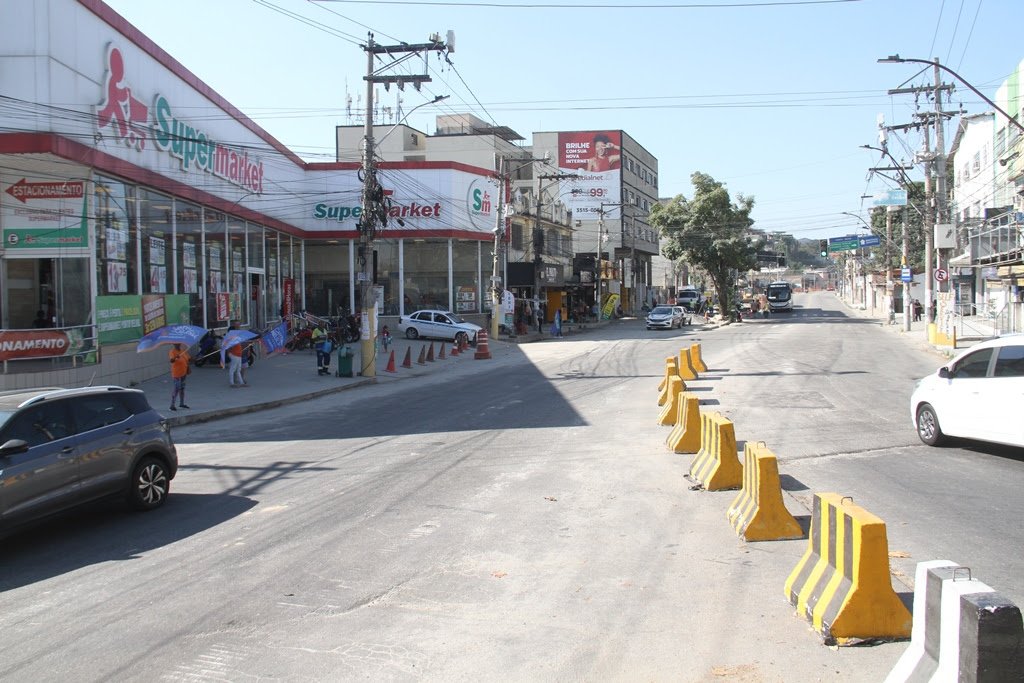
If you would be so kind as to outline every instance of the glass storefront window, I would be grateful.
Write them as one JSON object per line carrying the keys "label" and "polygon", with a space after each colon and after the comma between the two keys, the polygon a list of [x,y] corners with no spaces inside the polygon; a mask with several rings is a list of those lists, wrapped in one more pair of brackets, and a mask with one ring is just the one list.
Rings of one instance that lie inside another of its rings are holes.
{"label": "glass storefront window", "polygon": [[278,241],[278,233],[269,229],[265,231],[266,241],[266,299],[267,303],[266,314],[267,321],[279,318],[281,314],[281,293],[279,272],[280,252]]}
{"label": "glass storefront window", "polygon": [[422,309],[448,309],[449,296],[448,281],[448,240],[432,241],[415,239],[404,241],[404,273],[405,309],[406,313]]}
{"label": "glass storefront window", "polygon": [[262,226],[252,223],[247,223],[247,230],[248,256],[248,267],[259,269],[264,269],[263,250],[263,230]]}
{"label": "glass storefront window", "polygon": [[[184,264],[186,259],[196,263],[198,259],[202,236],[202,210],[200,206],[180,200],[175,200],[175,234],[174,247],[176,258],[167,258],[166,271],[174,273],[173,282],[168,282],[165,292],[187,295],[189,299],[189,319],[191,324],[203,326],[202,303],[198,294],[198,282],[199,270],[195,267],[186,268]],[[191,281],[186,279],[186,270],[190,271]],[[193,292],[186,291],[189,286],[197,290]]]}
{"label": "glass storefront window", "polygon": [[229,300],[229,318],[241,320],[245,311],[243,304],[249,291],[245,284],[246,270],[246,222],[230,216],[228,224],[228,231],[230,255],[230,260],[227,265],[230,278],[228,282]]}
{"label": "glass storefront window", "polygon": [[[139,230],[142,252],[142,293],[169,293],[168,269],[171,265],[172,259],[171,247],[173,222],[172,215],[173,200],[169,197],[155,193],[145,189],[139,189]],[[198,207],[192,207],[195,217],[189,216],[189,205],[185,205],[183,218],[199,222]]]}
{"label": "glass storefront window", "polygon": [[455,297],[455,312],[462,314],[475,313],[480,312],[480,255],[479,242],[473,241],[455,240],[453,244],[453,282]]}
{"label": "glass storefront window", "polygon": [[134,188],[109,178],[97,177],[94,186],[94,212],[97,248],[97,290],[99,295],[137,294],[137,236],[134,221]]}
{"label": "glass storefront window", "polygon": [[399,265],[399,239],[394,239],[377,240],[374,244],[376,255],[376,284],[383,287],[383,315],[399,315],[399,280],[400,276]]}
{"label": "glass storefront window", "polygon": [[225,215],[207,208],[205,212],[204,234],[205,270],[205,309],[208,325],[212,327],[227,326],[230,315],[229,297],[226,303],[223,298],[228,295],[229,259],[230,255],[226,247],[225,238],[227,223]]}
{"label": "glass storefront window", "polygon": [[351,312],[349,288],[351,280],[349,265],[349,241],[329,240],[306,240],[305,245],[305,296],[306,310],[315,315],[328,316]]}

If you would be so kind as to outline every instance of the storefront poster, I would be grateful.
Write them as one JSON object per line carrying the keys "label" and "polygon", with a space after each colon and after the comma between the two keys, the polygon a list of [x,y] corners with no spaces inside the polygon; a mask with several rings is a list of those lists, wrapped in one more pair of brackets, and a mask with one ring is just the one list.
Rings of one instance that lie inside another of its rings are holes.
{"label": "storefront poster", "polygon": [[163,293],[167,291],[166,282],[166,266],[161,266],[151,265],[149,277],[150,289],[151,292]]}
{"label": "storefront poster", "polygon": [[461,286],[456,293],[456,312],[474,312],[477,310],[476,303],[476,291],[474,287],[470,286]]}
{"label": "storefront poster", "polygon": [[3,227],[3,246],[7,249],[72,248],[85,248],[89,247],[88,232],[88,199],[85,180],[69,180],[55,181],[51,178],[37,178],[26,176],[5,174],[0,176],[0,186],[4,187],[0,195],[0,223]]}
{"label": "storefront poster", "polygon": [[97,332],[100,345],[126,342],[141,338],[142,334],[142,314],[141,297],[137,295],[126,295],[124,296],[100,296],[96,297],[97,323]]}
{"label": "storefront poster", "polygon": [[[573,218],[596,220],[600,218],[602,205],[621,203],[621,131],[590,131],[586,132],[558,132],[558,164],[560,172],[577,176],[563,181],[560,193],[573,213]],[[607,207],[606,217],[618,211],[618,207]]]}
{"label": "storefront poster", "polygon": [[295,280],[292,278],[285,278],[283,281],[283,292],[282,317],[287,318],[294,313]]}
{"label": "storefront poster", "polygon": [[194,294],[198,294],[198,275],[196,269],[187,268],[183,269],[182,282],[183,290],[187,293]]}
{"label": "storefront poster", "polygon": [[163,296],[150,294],[142,296],[142,307],[143,335],[147,334],[168,324]]}
{"label": "storefront poster", "polygon": [[155,237],[149,237],[150,253],[150,263],[157,265],[165,265],[165,241],[163,238]]}
{"label": "storefront poster", "polygon": [[112,292],[128,292],[128,280],[127,275],[128,271],[126,263],[114,261],[107,261],[107,291]]}
{"label": "storefront poster", "polygon": [[216,293],[216,316],[218,321],[225,321],[229,319],[230,313],[230,295],[227,293]]}
{"label": "storefront poster", "polygon": [[196,268],[196,245],[191,242],[182,242],[182,265],[186,268]]}
{"label": "storefront poster", "polygon": [[115,227],[109,227],[105,229],[105,256],[107,260],[113,260],[126,261],[128,234],[127,230]]}

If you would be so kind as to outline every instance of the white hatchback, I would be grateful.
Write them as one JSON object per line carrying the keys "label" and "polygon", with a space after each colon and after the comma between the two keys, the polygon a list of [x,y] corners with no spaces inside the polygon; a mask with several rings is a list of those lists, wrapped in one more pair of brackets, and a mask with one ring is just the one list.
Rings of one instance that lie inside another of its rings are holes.
{"label": "white hatchback", "polygon": [[1002,336],[977,344],[917,383],[910,400],[910,414],[920,439],[928,445],[940,445],[952,436],[1024,447],[1024,422],[1020,418],[1020,408],[1024,403],[1024,334]]}

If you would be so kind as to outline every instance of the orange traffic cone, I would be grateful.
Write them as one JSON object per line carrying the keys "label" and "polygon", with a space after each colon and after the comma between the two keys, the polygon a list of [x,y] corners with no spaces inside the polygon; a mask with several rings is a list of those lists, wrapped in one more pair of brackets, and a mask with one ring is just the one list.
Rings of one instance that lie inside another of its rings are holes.
{"label": "orange traffic cone", "polygon": [[426,360],[429,362],[434,362],[435,360],[434,353],[434,349],[433,342],[431,342],[429,349],[427,353]]}
{"label": "orange traffic cone", "polygon": [[457,342],[452,348],[451,352],[451,356],[456,356],[460,354],[459,344]]}
{"label": "orange traffic cone", "polygon": [[395,360],[395,354],[393,349],[390,353],[389,360],[385,369],[385,372],[396,373]]}
{"label": "orange traffic cone", "polygon": [[443,344],[440,344],[440,349],[438,357],[439,360],[447,359],[446,358],[445,344],[441,343]]}
{"label": "orange traffic cone", "polygon": [[412,368],[411,351],[411,345],[407,350],[404,360],[401,367],[407,368]]}
{"label": "orange traffic cone", "polygon": [[488,336],[486,330],[482,330],[478,333],[477,340],[477,349],[474,355],[474,359],[491,359],[491,355],[489,351],[488,342]]}
{"label": "orange traffic cone", "polygon": [[426,347],[422,345],[421,350],[418,360],[417,359],[417,364],[424,365],[426,364],[425,359]]}

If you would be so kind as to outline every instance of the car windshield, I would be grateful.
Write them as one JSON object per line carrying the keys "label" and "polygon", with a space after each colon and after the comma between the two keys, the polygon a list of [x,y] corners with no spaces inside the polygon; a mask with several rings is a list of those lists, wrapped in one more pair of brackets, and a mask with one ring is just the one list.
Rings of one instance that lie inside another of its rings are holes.
{"label": "car windshield", "polygon": [[651,312],[652,315],[670,315],[673,313],[673,309],[668,307],[659,306],[654,308]]}
{"label": "car windshield", "polygon": [[767,289],[767,295],[770,297],[778,297],[788,295],[789,291],[789,285],[770,285]]}

